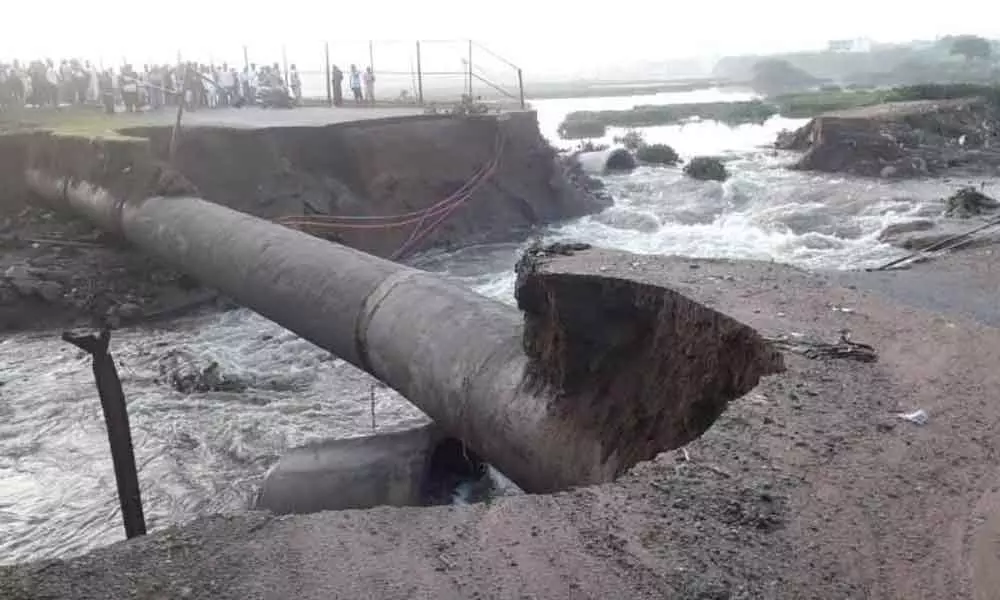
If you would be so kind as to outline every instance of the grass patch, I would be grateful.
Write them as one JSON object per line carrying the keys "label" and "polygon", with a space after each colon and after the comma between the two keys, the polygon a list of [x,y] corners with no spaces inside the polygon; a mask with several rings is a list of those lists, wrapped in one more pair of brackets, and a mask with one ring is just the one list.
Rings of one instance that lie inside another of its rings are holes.
{"label": "grass patch", "polygon": [[771,100],[776,106],[779,113],[783,116],[791,118],[810,118],[824,113],[868,106],[879,104],[889,101],[888,97],[891,90],[878,90],[848,91],[832,90],[804,93],[790,94],[778,96]]}
{"label": "grass patch", "polygon": [[574,128],[580,123],[588,123],[610,127],[643,127],[672,124],[698,117],[704,119],[720,121],[728,124],[761,123],[777,113],[776,106],[757,100],[753,101],[681,104],[671,105],[640,105],[628,110],[579,111],[568,114],[561,127]]}
{"label": "grass patch", "polygon": [[119,129],[147,124],[143,114],[122,114],[108,115],[98,108],[82,107],[66,107],[58,109],[45,108],[39,109],[18,109],[0,113],[0,132],[11,133],[38,131],[49,131],[56,135],[77,137],[125,140],[139,139],[119,133]]}

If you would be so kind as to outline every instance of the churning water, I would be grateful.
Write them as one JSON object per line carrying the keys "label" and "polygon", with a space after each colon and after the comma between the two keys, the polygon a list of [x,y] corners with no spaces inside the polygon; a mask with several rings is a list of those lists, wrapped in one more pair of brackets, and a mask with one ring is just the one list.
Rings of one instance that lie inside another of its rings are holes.
{"label": "churning water", "polygon": [[[372,430],[371,403],[375,403],[376,431],[389,431],[425,421],[421,412],[348,365],[247,310],[183,319],[163,328],[119,331],[111,343],[127,395],[148,523],[152,529],[188,520],[200,514],[246,509],[264,472],[285,449],[313,440],[366,434]],[[710,121],[644,129],[647,141],[671,143],[685,159],[701,153],[726,157],[732,178],[724,184],[690,181],[674,168],[642,168],[631,174],[606,178],[616,205],[604,212],[547,230],[549,240],[574,239],[637,252],[774,260],[814,268],[857,267],[890,259],[898,253],[876,240],[885,225],[919,214],[939,214],[942,197],[954,186],[941,183],[892,183],[796,173],[782,168],[792,158],[767,148],[779,130],[801,123],[776,117],[764,125],[730,128]],[[73,555],[123,538],[103,420],[87,357],[51,332],[0,338],[0,563]],[[512,301],[513,265],[520,246],[500,244],[420,257],[417,266],[441,272],[492,297]],[[745,98],[712,90],[631,98],[536,101],[542,131],[560,146],[555,129],[568,110]],[[241,383],[241,391],[183,393],[174,389],[163,374],[179,361],[192,361],[197,368],[218,362],[220,373]]]}

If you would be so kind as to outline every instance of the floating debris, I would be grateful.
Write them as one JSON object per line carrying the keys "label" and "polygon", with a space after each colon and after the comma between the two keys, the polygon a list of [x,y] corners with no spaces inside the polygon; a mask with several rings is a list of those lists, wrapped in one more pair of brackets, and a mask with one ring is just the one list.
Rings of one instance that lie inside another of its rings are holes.
{"label": "floating debris", "polygon": [[775,338],[765,338],[769,342],[781,350],[798,354],[814,360],[825,359],[849,359],[861,362],[875,362],[879,358],[875,349],[869,345],[852,341],[848,337],[846,333],[842,333],[838,342],[834,343],[803,339],[791,339],[786,336]]}

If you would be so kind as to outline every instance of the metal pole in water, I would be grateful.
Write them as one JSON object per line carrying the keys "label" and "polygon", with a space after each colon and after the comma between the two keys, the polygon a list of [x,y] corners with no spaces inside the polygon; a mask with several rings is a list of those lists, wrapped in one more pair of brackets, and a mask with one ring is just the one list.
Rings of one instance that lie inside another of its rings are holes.
{"label": "metal pole in water", "polygon": [[110,339],[110,329],[103,329],[99,337],[93,335],[77,336],[67,332],[63,332],[62,339],[89,353],[92,358],[92,367],[102,406],[109,440],[125,532],[128,539],[146,534],[146,529],[126,403],[120,380],[112,357],[108,351]]}

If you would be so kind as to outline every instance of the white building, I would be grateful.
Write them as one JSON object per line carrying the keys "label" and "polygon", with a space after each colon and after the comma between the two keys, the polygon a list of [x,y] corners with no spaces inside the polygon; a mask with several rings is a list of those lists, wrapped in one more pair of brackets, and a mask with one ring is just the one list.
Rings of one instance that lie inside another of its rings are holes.
{"label": "white building", "polygon": [[835,52],[853,52],[858,53],[871,52],[872,42],[869,38],[856,38],[854,39],[834,40],[828,41],[828,51]]}

